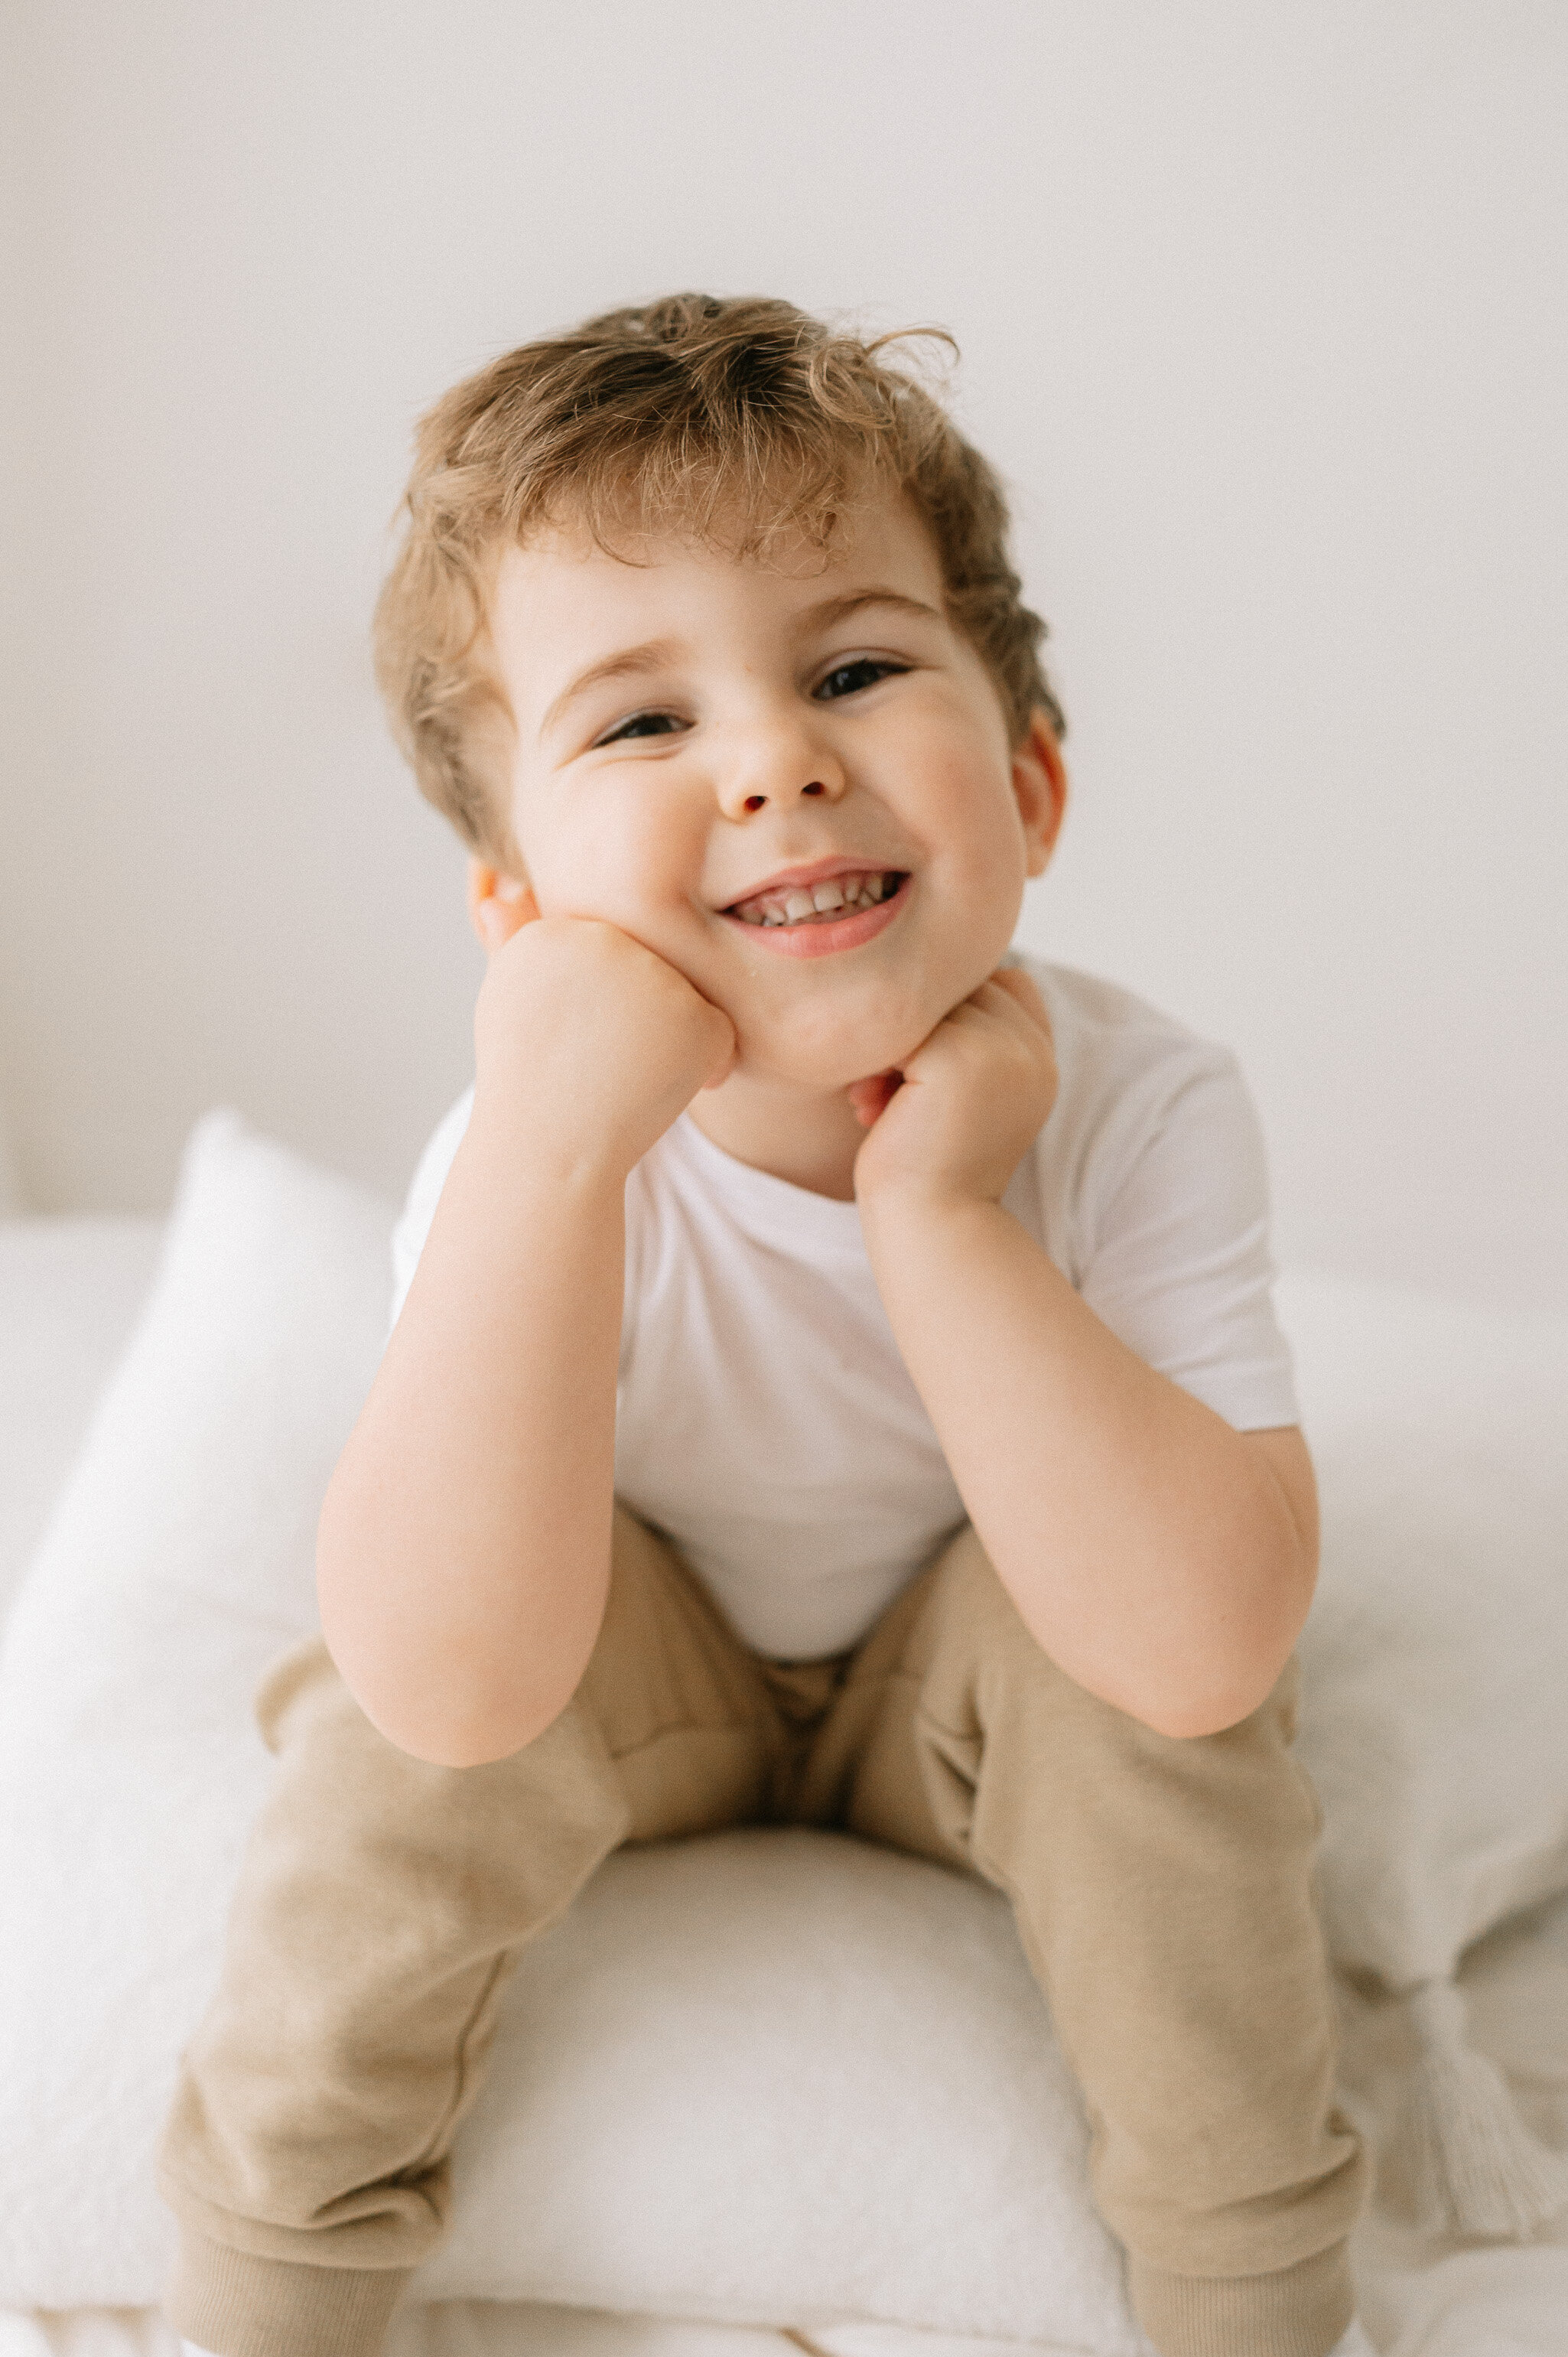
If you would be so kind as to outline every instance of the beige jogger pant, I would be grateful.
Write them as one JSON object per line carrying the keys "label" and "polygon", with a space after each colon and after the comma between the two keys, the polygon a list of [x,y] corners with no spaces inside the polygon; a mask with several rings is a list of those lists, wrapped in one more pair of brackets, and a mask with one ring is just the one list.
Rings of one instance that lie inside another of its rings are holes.
{"label": "beige jogger pant", "polygon": [[280,1766],[242,1872],[220,1991],[186,2058],[162,2153],[162,2186],[180,2222],[180,2253],[166,2307],[176,2330],[222,2357],[374,2357],[409,2272],[442,2234],[453,2130],[475,2093],[509,1966],[618,1845],[771,1821],[838,1827],[982,1876],[1004,1891],[1090,2113],[1094,2198],[1128,2252],[1132,2297],[1147,2333],[1166,2357],[1325,2357],[1352,2315],[1345,2243],[1364,2195],[1364,2158],[1333,2100],[1335,2030],[1328,1974],[1310,1891],[1317,1803],[1292,1756],[1294,1663],[1260,1711],[1224,1734],[1187,1740],[1163,1738],[1077,1686],[1040,1651],[970,1530],[889,1607],[859,1648],[816,1663],[774,1664],[749,1652],[669,1547],[618,1512],[609,1601],[596,1648],[573,1702],[548,1731],[508,1760],[462,1770],[428,1765],[398,1751],[363,1717],[318,1640],[298,1645],[268,1674],[256,1708]]}

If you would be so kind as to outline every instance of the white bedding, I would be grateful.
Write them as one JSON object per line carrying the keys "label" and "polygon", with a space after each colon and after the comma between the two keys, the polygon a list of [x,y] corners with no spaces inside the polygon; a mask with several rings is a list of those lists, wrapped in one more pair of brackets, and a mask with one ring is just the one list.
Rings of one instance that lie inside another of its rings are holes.
{"label": "white bedding", "polygon": [[[157,1223],[132,1219],[0,1222],[0,1609],[7,1602],[87,1423],[94,1395],[123,1344],[156,1257]],[[1568,2219],[1530,2246],[1431,2241],[1400,2222],[1396,2180],[1359,2233],[1358,2261],[1368,2330],[1387,2357],[1568,2357]],[[813,2348],[832,2357],[975,2357],[1002,2346],[864,2325],[807,2335],[459,2301],[404,2314],[396,2328],[389,2357],[779,2357]],[[1561,1903],[1504,1930],[1472,1953],[1463,1975],[1477,2042],[1505,2067],[1530,2121],[1557,2147],[1568,2142],[1568,1904]],[[174,2341],[152,2310],[0,2311],[0,2357],[173,2357]],[[1346,1986],[1346,2096],[1374,2136],[1389,2125],[1400,2030],[1395,2014]]]}

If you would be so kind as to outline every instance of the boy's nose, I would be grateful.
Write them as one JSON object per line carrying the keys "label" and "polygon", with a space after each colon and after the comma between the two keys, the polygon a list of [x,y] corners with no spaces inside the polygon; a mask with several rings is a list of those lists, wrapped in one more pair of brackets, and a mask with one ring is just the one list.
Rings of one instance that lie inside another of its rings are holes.
{"label": "boy's nose", "polygon": [[841,798],[847,783],[841,762],[822,745],[812,743],[807,735],[789,732],[753,745],[746,757],[729,766],[720,786],[720,801],[726,816],[738,818],[807,798],[832,802]]}

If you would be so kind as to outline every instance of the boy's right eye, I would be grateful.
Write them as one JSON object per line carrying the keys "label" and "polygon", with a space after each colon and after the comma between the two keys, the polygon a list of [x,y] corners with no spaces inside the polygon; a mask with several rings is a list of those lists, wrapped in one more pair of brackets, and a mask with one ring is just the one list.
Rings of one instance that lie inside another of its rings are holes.
{"label": "boy's right eye", "polygon": [[633,715],[607,732],[594,743],[598,747],[630,738],[670,733],[679,730],[683,725],[674,715],[665,712],[653,711]]}

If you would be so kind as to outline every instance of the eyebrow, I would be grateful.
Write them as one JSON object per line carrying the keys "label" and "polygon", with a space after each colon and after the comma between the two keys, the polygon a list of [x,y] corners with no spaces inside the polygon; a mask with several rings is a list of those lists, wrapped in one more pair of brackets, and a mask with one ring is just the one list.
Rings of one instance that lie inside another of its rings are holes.
{"label": "eyebrow", "polygon": [[875,586],[865,589],[826,599],[805,610],[798,619],[800,627],[829,628],[868,606],[885,606],[925,619],[944,622],[948,617],[930,605],[889,587]]}
{"label": "eyebrow", "polygon": [[[679,641],[665,639],[645,642],[607,656],[577,674],[553,699],[542,718],[539,734],[543,737],[575,698],[591,689],[612,681],[645,676],[677,660],[682,651]],[[868,607],[886,607],[927,620],[944,621],[946,618],[933,607],[889,587],[877,586],[825,599],[803,610],[796,619],[795,628],[801,633],[830,628]]]}
{"label": "eyebrow", "polygon": [[616,679],[643,676],[661,668],[675,659],[680,650],[676,640],[666,639],[646,642],[607,656],[576,675],[550,704],[540,723],[540,736],[545,735],[575,698],[593,687]]}

